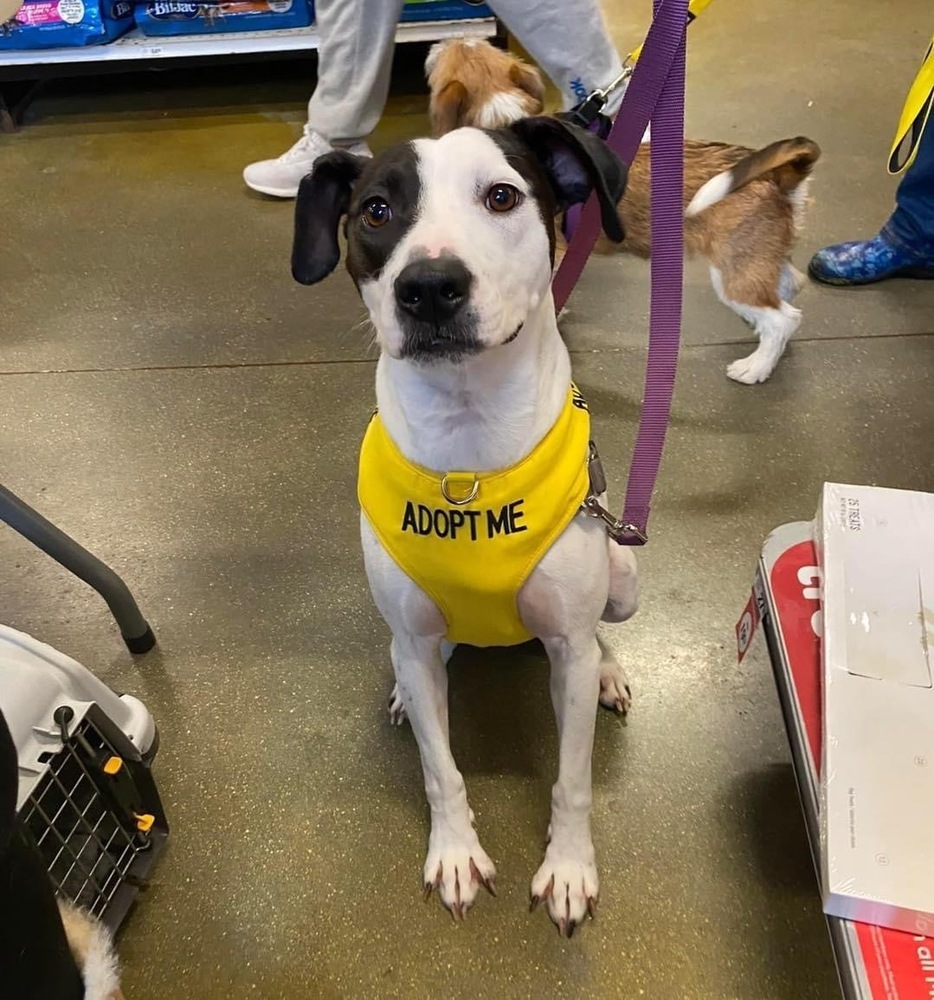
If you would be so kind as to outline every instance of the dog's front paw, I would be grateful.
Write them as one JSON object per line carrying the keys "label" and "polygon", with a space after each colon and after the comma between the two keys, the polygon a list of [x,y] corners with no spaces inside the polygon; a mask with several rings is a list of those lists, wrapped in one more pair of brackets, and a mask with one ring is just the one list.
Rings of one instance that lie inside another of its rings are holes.
{"label": "dog's front paw", "polygon": [[755,352],[746,358],[739,359],[728,366],[727,374],[730,379],[745,384],[754,384],[766,381],[772,373],[773,366],[757,357]]}
{"label": "dog's front paw", "polygon": [[601,668],[599,701],[602,706],[622,716],[628,715],[631,705],[631,689],[625,674],[617,663],[608,669]]}
{"label": "dog's front paw", "polygon": [[474,903],[481,885],[495,897],[495,866],[481,846],[472,829],[471,835],[460,838],[438,835],[433,830],[430,838],[428,855],[424,868],[424,887],[426,901],[434,889],[455,919],[463,920],[467,911]]}
{"label": "dog's front paw", "polygon": [[588,916],[594,915],[599,893],[599,883],[592,844],[588,844],[579,857],[570,852],[556,850],[552,844],[547,848],[544,862],[532,880],[530,910],[536,909],[541,902],[545,903],[549,915],[561,935],[570,938],[579,924]]}

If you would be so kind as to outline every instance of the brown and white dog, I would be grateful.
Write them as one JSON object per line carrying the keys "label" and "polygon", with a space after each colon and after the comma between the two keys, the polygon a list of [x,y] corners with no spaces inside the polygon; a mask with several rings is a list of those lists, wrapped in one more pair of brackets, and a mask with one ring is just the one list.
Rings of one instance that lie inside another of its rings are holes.
{"label": "brown and white dog", "polygon": [[[732,144],[687,140],[684,147],[685,252],[703,256],[709,264],[712,285],[720,300],[753,327],[760,343],[753,353],[732,363],[726,371],[731,379],[750,384],[767,380],[801,320],[801,311],[792,304],[804,280],[789,256],[804,216],[809,175],[821,152],[816,143],[804,137],[780,140],[758,150]],[[426,62],[430,96],[430,121],[437,135],[464,125],[495,129],[542,111],[544,88],[539,70],[481,40],[453,39],[433,45]],[[619,248],[646,259],[651,252],[649,146],[644,142],[630,167],[626,191],[617,208],[626,234]],[[614,245],[601,237],[597,251],[608,252]]]}

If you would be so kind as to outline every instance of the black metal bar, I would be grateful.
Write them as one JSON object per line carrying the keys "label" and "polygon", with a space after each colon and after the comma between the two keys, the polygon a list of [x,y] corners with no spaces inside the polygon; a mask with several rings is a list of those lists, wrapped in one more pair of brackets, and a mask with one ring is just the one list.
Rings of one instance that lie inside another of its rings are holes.
{"label": "black metal bar", "polygon": [[135,654],[145,653],[155,645],[155,636],[142,614],[130,590],[119,576],[109,567],[0,484],[0,518],[71,572],[96,590],[107,604],[120,629],[128,649]]}

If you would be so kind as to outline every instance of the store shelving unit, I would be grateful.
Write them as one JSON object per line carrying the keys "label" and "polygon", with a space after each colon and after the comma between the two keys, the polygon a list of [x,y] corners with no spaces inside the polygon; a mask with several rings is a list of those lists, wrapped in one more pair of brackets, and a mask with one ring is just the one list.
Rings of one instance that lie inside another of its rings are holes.
{"label": "store shelving unit", "polygon": [[[3,84],[101,72],[125,72],[148,68],[168,68],[167,60],[205,61],[278,57],[316,50],[320,44],[316,25],[308,27],[266,31],[147,38],[137,28],[108,45],[40,50],[0,52],[0,131],[13,131],[19,114],[31,95],[29,88],[15,100],[9,96],[4,100]],[[497,35],[497,22],[492,18],[472,18],[460,20],[413,22],[399,23],[396,39],[397,43],[428,43],[451,37],[493,37]]]}

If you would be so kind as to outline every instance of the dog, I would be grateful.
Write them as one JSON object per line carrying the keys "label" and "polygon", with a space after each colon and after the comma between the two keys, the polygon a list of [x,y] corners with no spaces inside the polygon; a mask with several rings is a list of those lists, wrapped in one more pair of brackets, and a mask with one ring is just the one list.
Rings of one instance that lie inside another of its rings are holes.
{"label": "dog", "polygon": [[[792,263],[790,253],[804,219],[810,175],[821,149],[810,139],[800,137],[778,141],[758,150],[731,144],[687,140],[684,146],[685,252],[703,256],[709,264],[711,282],[718,298],[753,328],[760,342],[755,352],[732,363],[726,370],[730,379],[751,385],[768,379],[801,321],[801,311],[792,304],[805,279]],[[505,127],[524,115],[542,113],[544,88],[539,70],[481,39],[453,39],[434,44],[428,53],[426,70],[430,92],[429,117],[435,135],[463,125],[478,124],[488,128]],[[630,167],[625,195],[618,207],[626,237],[618,248],[646,259],[651,253],[649,146],[644,142]],[[605,254],[611,247],[603,238],[596,245]]]}
{"label": "dog", "polygon": [[291,271],[298,282],[314,285],[340,262],[339,221],[345,216],[346,266],[369,313],[380,349],[376,375],[377,410],[363,438],[358,485],[365,570],[375,602],[392,633],[391,660],[396,680],[389,704],[395,722],[407,716],[418,744],[432,820],[423,875],[426,896],[435,890],[455,918],[463,918],[482,886],[494,894],[495,866],[477,839],[464,781],[450,752],[446,664],[456,643],[508,645],[539,638],[550,660],[552,697],[559,731],[559,763],[544,861],[531,882],[532,907],[543,902],[560,933],[570,936],[597,904],[599,883],[591,832],[591,759],[598,703],[624,713],[630,704],[627,676],[597,631],[598,621],[626,621],[637,609],[637,573],[634,552],[611,541],[602,525],[580,507],[585,497],[606,488],[590,475],[589,412],[571,380],[570,355],[558,332],[551,289],[558,213],[597,192],[608,237],[622,238],[615,207],[625,187],[625,167],[597,137],[553,118],[539,116],[497,131],[467,128],[394,146],[370,161],[340,150],[323,156],[299,186]]}

